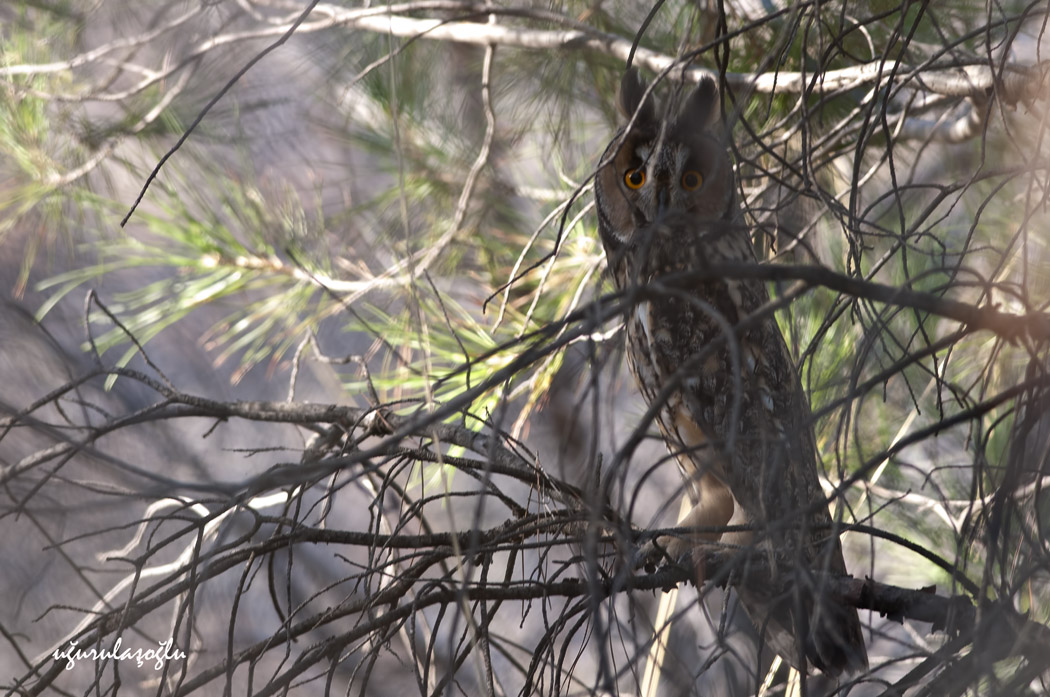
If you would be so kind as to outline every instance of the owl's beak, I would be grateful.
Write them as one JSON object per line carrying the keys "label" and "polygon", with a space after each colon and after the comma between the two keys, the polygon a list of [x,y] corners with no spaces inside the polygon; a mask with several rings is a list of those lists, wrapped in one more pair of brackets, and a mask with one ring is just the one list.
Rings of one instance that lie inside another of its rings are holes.
{"label": "owl's beak", "polygon": [[657,219],[662,218],[670,207],[669,194],[668,189],[660,187],[657,193]]}

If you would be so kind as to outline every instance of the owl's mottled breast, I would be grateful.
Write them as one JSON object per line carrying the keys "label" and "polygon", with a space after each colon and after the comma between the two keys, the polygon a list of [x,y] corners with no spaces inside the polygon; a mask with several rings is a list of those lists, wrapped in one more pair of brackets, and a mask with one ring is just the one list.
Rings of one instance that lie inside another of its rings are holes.
{"label": "owl's mottled breast", "polygon": [[[723,221],[703,222],[672,216],[640,233],[616,264],[616,284],[628,293],[638,288],[637,306],[627,315],[628,360],[648,402],[665,390],[668,408],[659,411],[658,422],[666,437],[681,441],[681,413],[701,430],[706,445],[682,460],[684,469],[709,466],[718,477],[726,481],[757,522],[786,515],[793,506],[820,495],[815,473],[801,481],[788,463],[814,459],[807,429],[808,406],[800,402],[801,388],[791,359],[772,314],[758,317],[741,330],[734,329],[741,320],[764,307],[770,299],[762,280],[707,277],[722,261],[754,261],[746,228]],[[695,479],[697,470],[685,472]]]}

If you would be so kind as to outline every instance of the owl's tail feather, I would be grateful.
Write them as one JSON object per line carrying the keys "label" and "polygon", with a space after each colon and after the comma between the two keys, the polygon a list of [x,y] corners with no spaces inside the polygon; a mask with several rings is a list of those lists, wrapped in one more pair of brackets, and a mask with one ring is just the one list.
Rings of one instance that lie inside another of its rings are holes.
{"label": "owl's tail feather", "polygon": [[812,667],[832,677],[866,671],[868,667],[868,659],[857,610],[819,588],[803,588],[797,584],[790,590],[775,596],[771,594],[768,585],[764,588],[740,584],[736,590],[743,606],[769,647],[796,669],[804,671]]}

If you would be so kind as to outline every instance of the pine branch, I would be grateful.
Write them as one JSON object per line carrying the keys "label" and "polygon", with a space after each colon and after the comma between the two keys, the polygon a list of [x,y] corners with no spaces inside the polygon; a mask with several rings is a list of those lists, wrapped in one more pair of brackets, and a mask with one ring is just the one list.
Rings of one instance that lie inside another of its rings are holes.
{"label": "pine branch", "polygon": [[[711,550],[695,562],[702,566],[709,583],[722,587],[732,586],[741,582],[741,573],[746,573],[745,583],[787,597],[798,584],[838,598],[846,604],[862,610],[871,610],[889,620],[902,624],[905,619],[931,624],[931,631],[945,633],[962,641],[956,651],[970,643],[986,652],[985,659],[991,662],[1022,654],[1034,666],[1050,667],[1050,627],[1030,619],[1005,602],[989,600],[978,605],[968,596],[938,594],[936,585],[915,589],[891,585],[868,578],[860,579],[809,569],[801,572],[784,559],[771,560],[769,555],[757,550]],[[630,588],[668,590],[674,586],[694,581],[694,567],[690,561],[665,566],[648,575],[631,579]]]}

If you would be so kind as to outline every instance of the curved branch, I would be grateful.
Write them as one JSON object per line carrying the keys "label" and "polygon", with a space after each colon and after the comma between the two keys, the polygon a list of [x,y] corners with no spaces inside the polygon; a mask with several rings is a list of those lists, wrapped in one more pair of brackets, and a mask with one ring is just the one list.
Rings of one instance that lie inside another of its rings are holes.
{"label": "curved branch", "polygon": [[857,298],[862,298],[886,304],[913,309],[960,322],[971,330],[987,330],[1012,342],[1026,335],[1037,341],[1050,340],[1050,312],[1031,312],[1020,314],[1002,312],[993,304],[978,306],[903,287],[897,287],[844,275],[822,266],[811,265],[761,264],[745,262],[721,262],[715,266],[660,278],[661,283],[673,287],[716,278],[758,279],[774,281],[797,280],[810,287],[821,286]]}

